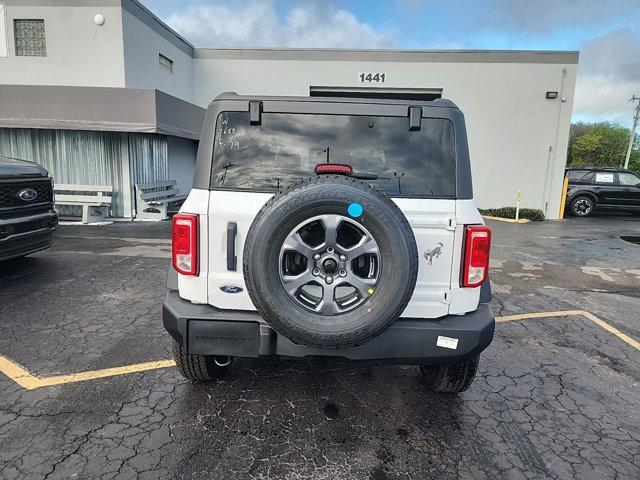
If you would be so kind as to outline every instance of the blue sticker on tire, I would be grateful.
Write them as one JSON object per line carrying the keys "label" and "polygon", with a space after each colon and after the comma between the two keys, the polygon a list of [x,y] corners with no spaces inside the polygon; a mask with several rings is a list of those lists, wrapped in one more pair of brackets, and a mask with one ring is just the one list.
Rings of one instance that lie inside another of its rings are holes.
{"label": "blue sticker on tire", "polygon": [[357,203],[351,203],[348,207],[348,211],[349,215],[355,218],[357,218],[361,216],[363,212],[363,208],[361,204]]}

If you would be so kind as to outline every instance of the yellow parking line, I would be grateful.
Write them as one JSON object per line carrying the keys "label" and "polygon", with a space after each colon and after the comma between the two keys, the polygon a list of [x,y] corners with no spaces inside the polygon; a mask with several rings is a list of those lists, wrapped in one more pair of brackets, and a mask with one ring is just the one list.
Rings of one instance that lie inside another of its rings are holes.
{"label": "yellow parking line", "polygon": [[[176,366],[174,360],[170,359],[135,364],[98,370],[40,378],[30,372],[20,365],[0,355],[0,372],[27,390],[32,390],[38,388],[84,381],[152,370]],[[560,311],[537,312],[496,317],[496,322],[501,323],[513,321],[554,317],[583,316],[605,330],[616,336],[629,345],[640,351],[640,343],[608,323],[589,312],[581,310],[566,310]]]}
{"label": "yellow parking line", "polygon": [[638,350],[640,350],[640,342],[625,334],[613,326],[589,312],[581,310],[568,310],[564,311],[538,312],[495,317],[497,322],[504,322],[531,319],[551,317],[582,316],[586,318],[605,330],[609,332],[624,341],[624,342]]}
{"label": "yellow parking line", "polygon": [[169,360],[164,360],[148,362],[118,367],[104,369],[50,377],[40,378],[38,387],[50,386],[96,379],[140,372],[144,371],[171,367],[175,365],[175,361],[171,359]]}
{"label": "yellow parking line", "polygon": [[173,359],[148,362],[98,370],[55,376],[41,378],[34,375],[21,366],[1,355],[0,356],[0,371],[12,380],[24,388],[28,390],[44,387],[71,383],[101,378],[117,376],[151,370],[171,367],[176,365]]}
{"label": "yellow parking line", "polygon": [[0,371],[12,380],[24,388],[30,390],[39,387],[39,379],[33,375],[21,366],[13,362],[0,354]]}

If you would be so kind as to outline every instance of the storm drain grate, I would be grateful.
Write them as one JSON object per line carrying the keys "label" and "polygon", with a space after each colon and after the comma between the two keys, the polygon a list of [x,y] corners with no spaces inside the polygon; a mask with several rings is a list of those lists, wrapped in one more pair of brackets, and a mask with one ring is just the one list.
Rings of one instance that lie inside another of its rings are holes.
{"label": "storm drain grate", "polygon": [[638,245],[640,245],[640,236],[620,236],[620,239],[624,240],[624,241]]}

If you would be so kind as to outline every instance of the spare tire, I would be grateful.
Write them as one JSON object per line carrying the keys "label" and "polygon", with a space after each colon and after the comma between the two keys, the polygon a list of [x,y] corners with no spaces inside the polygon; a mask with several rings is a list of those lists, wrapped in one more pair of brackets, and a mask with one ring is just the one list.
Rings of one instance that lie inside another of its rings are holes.
{"label": "spare tire", "polygon": [[269,200],[256,216],[245,241],[243,267],[245,281],[251,300],[262,317],[277,331],[295,343],[323,347],[356,346],[377,335],[394,322],[404,310],[412,295],[416,281],[418,266],[418,255],[414,236],[406,217],[392,200],[365,182],[348,177],[323,175],[285,188]]}

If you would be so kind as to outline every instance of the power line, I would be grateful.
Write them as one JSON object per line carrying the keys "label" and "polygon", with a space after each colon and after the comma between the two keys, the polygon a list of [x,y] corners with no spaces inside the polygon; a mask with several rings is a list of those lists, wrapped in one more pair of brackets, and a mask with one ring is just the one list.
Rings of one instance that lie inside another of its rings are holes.
{"label": "power line", "polygon": [[621,103],[607,108],[601,111],[593,113],[592,116],[597,116],[615,109],[619,108],[628,104],[628,101],[626,101]]}

